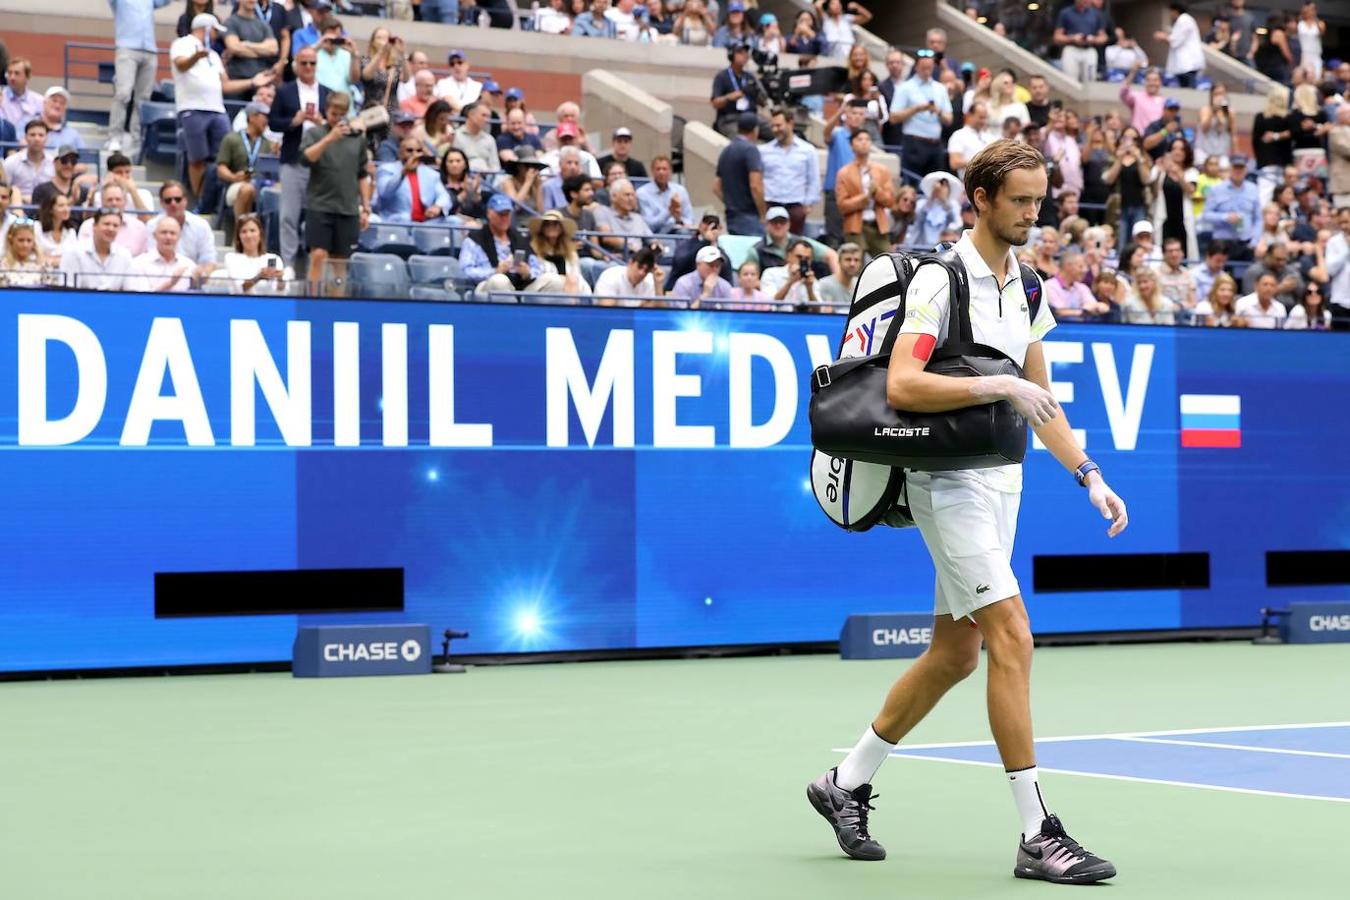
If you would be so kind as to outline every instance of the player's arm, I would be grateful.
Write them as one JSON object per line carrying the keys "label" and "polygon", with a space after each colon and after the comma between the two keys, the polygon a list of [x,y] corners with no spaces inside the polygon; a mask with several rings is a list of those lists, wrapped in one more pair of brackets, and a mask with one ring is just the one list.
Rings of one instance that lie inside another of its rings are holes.
{"label": "player's arm", "polygon": [[[1078,445],[1065,415],[1061,414],[1040,425],[1033,425],[1036,435],[1065,469],[1073,472],[1090,459]],[[1128,526],[1126,504],[1111,490],[1102,477],[1100,471],[1091,471],[1087,477],[1089,499],[1105,519],[1112,520],[1107,535],[1113,538]],[[1024,368],[1025,377],[1049,393],[1051,389],[1040,340],[1028,345]]]}
{"label": "player's arm", "polygon": [[913,412],[944,412],[1008,399],[1025,418],[1034,423],[1049,422],[1059,413],[1058,405],[1049,391],[1029,381],[1010,375],[963,377],[943,375],[925,371],[925,367],[934,352],[936,340],[932,334],[901,334],[894,346],[888,368],[887,399],[891,408]]}

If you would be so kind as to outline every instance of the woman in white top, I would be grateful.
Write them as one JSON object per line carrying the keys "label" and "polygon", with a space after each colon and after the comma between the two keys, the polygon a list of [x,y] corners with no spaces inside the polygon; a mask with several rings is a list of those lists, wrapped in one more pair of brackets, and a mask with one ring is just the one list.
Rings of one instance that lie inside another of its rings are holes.
{"label": "woman in white top", "polygon": [[815,5],[821,24],[821,37],[825,47],[825,55],[845,59],[855,42],[853,31],[854,26],[864,27],[872,18],[872,14],[858,2],[845,3],[841,0],[815,0]]}
{"label": "woman in white top", "polygon": [[1318,17],[1316,2],[1304,2],[1297,25],[1297,30],[1301,52],[1300,66],[1308,70],[1311,83],[1320,82],[1323,70],[1322,39],[1326,29],[1326,22]]}
{"label": "woman in white top", "polygon": [[536,31],[551,34],[569,34],[572,26],[572,20],[565,6],[564,0],[548,0],[547,6],[534,10],[534,26]]}
{"label": "woman in white top", "polygon": [[1013,76],[1005,72],[1001,72],[994,78],[991,88],[992,101],[990,107],[990,119],[999,128],[1008,117],[1017,117],[1023,127],[1030,121],[1029,111],[1025,104],[1016,100],[1016,84]]}
{"label": "woman in white top", "polygon": [[1156,273],[1146,266],[1142,266],[1133,273],[1133,284],[1123,308],[1123,320],[1130,324],[1174,325],[1176,321],[1177,304],[1161,292]]}
{"label": "woman in white top", "polygon": [[37,233],[38,249],[51,267],[58,266],[63,253],[74,248],[77,242],[77,228],[70,222],[71,214],[71,206],[69,198],[62,194],[51,194],[43,202],[38,215],[39,227]]}
{"label": "woman in white top", "polygon": [[1209,103],[1200,109],[1198,127],[1195,134],[1194,154],[1197,165],[1202,165],[1209,156],[1218,156],[1222,165],[1226,165],[1228,158],[1232,154],[1233,138],[1233,122],[1229,107],[1228,91],[1225,85],[1220,82],[1214,82],[1210,88]]}
{"label": "woman in white top", "polygon": [[1328,330],[1331,326],[1331,316],[1319,283],[1315,281],[1310,281],[1302,301],[1294,306],[1286,318],[1283,325],[1285,330]]}
{"label": "woman in white top", "polygon": [[1236,302],[1238,294],[1237,283],[1232,276],[1225,272],[1215,277],[1208,296],[1197,304],[1194,310],[1194,324],[1212,327],[1245,327],[1246,323],[1236,312]]}
{"label": "woman in white top", "polygon": [[238,218],[236,225],[234,251],[225,255],[225,272],[230,282],[230,292],[257,295],[285,294],[289,283],[294,279],[294,271],[289,267],[282,267],[278,256],[265,253],[266,242],[261,219],[256,213],[250,213]]}
{"label": "woman in white top", "polygon": [[3,256],[0,260],[0,286],[11,287],[40,287],[51,283],[51,270],[43,260],[37,248],[37,240],[33,221],[25,218],[14,220],[6,232]]}

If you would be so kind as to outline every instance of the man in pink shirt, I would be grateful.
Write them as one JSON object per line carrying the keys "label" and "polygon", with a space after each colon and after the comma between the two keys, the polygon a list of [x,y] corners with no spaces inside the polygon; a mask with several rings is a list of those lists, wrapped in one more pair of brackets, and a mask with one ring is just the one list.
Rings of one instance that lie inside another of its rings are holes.
{"label": "man in pink shirt", "polygon": [[1161,92],[1162,86],[1162,75],[1156,67],[1149,68],[1145,75],[1143,91],[1132,91],[1129,87],[1133,82],[1139,68],[1137,61],[1130,71],[1120,90],[1120,100],[1133,110],[1131,124],[1142,134],[1151,122],[1162,118],[1165,99]]}
{"label": "man in pink shirt", "polygon": [[1062,254],[1058,275],[1045,282],[1046,297],[1057,319],[1072,318],[1094,319],[1107,314],[1110,310],[1109,305],[1097,301],[1091,291],[1081,280],[1086,268],[1082,254],[1073,248]]}

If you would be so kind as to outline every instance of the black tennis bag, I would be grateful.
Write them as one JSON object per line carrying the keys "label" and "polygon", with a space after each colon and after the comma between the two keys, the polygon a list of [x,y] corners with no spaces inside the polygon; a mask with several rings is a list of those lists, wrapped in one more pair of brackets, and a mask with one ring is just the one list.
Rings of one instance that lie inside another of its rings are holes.
{"label": "black tennis bag", "polygon": [[[1011,374],[1021,378],[1021,368],[999,350],[974,342],[969,315],[969,286],[964,266],[953,250],[913,258],[899,253],[875,260],[868,266],[890,265],[896,280],[855,299],[837,362],[813,372],[810,412],[813,439],[812,486],[822,510],[840,527],[861,532],[879,523],[901,528],[913,524],[904,495],[904,468],[932,471],[993,467],[1022,461],[1027,443],[1025,421],[1006,400],[943,413],[906,413],[888,407],[885,386],[890,354],[904,318],[904,296],[910,278],[919,265],[942,265],[948,275],[953,302],[946,334],[926,370],[953,376]],[[851,342],[860,321],[870,321],[875,332],[882,314],[889,320],[880,346]],[[1034,272],[1023,265],[1021,274],[1033,321],[1040,304],[1039,283]]]}

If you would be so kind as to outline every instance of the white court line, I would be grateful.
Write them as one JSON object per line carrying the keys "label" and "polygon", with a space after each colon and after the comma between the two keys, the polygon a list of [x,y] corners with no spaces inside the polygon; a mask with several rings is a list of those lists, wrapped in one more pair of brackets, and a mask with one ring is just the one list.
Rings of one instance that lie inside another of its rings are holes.
{"label": "white court line", "polygon": [[1227,744],[1212,742],[1177,740],[1146,737],[1126,737],[1119,740],[1132,742],[1232,750],[1339,759],[1350,759],[1350,754],[1320,751],[1314,751],[1245,745]]}
{"label": "white court line", "polygon": [[[1350,803],[1350,798],[1282,792],[1189,782],[1044,767],[1042,765],[1037,771],[1103,779],[1181,787],[1251,795]],[[905,760],[932,761],[996,768],[1002,768],[1002,764],[961,759],[930,756],[904,756]]]}
{"label": "white court line", "polygon": [[[1037,743],[1096,740],[1126,739],[1146,737],[1165,737],[1217,733],[1282,730],[1295,730],[1340,727],[1350,727],[1350,721],[1263,725],[1229,726],[1166,730],[1107,733],[1035,738]],[[972,741],[898,745],[894,753],[902,753],[906,750],[935,749],[986,746],[994,745],[992,740]],[[849,753],[852,748],[835,748],[833,752]]]}

